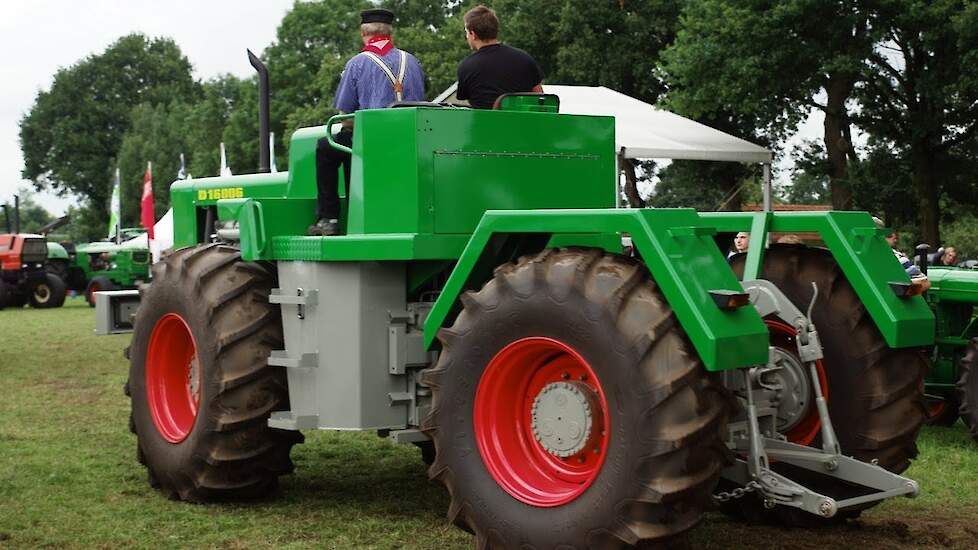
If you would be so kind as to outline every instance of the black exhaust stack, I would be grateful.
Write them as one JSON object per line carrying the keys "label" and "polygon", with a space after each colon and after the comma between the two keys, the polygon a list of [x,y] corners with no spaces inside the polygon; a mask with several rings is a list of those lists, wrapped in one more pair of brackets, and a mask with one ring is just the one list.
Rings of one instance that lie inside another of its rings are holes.
{"label": "black exhaust stack", "polygon": [[250,63],[258,73],[259,91],[259,145],[260,159],[259,173],[266,173],[270,172],[270,130],[269,126],[270,116],[270,98],[268,70],[258,57],[257,58],[249,48],[247,51]]}
{"label": "black exhaust stack", "polygon": [[18,234],[20,233],[20,222],[19,199],[19,195],[14,195],[14,229],[13,233]]}

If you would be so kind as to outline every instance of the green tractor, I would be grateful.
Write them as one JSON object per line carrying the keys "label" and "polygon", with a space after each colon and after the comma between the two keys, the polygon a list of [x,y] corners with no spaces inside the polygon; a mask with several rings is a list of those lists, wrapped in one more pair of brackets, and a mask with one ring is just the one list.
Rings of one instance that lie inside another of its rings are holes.
{"label": "green tractor", "polygon": [[87,301],[91,307],[95,307],[95,293],[101,291],[134,289],[144,282],[149,281],[150,253],[147,243],[139,239],[131,238],[123,242],[102,241],[83,244],[75,246],[72,253],[68,254],[70,260],[64,271],[63,277],[70,289],[84,294]]}
{"label": "green tractor", "polygon": [[975,308],[978,303],[978,270],[974,269],[937,266],[931,266],[927,271],[932,286],[925,295],[934,312],[936,321],[936,337],[931,360],[932,366],[926,379],[930,423],[950,427],[960,418],[978,443],[978,339],[978,325]]}
{"label": "green tractor", "polygon": [[[475,535],[480,548],[630,547],[681,536],[718,502],[735,513],[789,523],[847,519],[889,497],[917,495],[918,483],[899,475],[916,455],[915,441],[925,416],[922,382],[928,365],[920,348],[933,342],[933,318],[867,213],[701,213],[688,209],[616,209],[614,118],[559,114],[554,95],[507,96],[494,111],[414,104],[334,116],[325,127],[299,129],[290,140],[289,171],[177,181],[171,187],[175,250],[153,266],[153,284],[143,288],[129,354],[130,426],[151,485],[171,498],[199,502],[265,496],[293,469],[289,452],[307,430],[362,430],[421,447],[429,474],[451,494],[448,520]],[[341,218],[343,236],[304,237],[316,214],[316,143],[323,137],[352,155],[352,176]],[[819,233],[828,248],[763,244],[771,231]],[[751,251],[728,265],[715,238],[750,230]],[[334,143],[326,128],[351,117],[357,130],[351,149]],[[622,234],[631,235],[635,255],[623,254]]]}

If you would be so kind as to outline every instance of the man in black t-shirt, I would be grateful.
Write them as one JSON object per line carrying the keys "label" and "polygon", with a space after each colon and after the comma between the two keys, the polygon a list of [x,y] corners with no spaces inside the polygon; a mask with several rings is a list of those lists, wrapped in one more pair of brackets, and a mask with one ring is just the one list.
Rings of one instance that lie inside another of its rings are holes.
{"label": "man in black t-shirt", "polygon": [[475,51],[462,61],[457,69],[458,85],[456,96],[459,99],[467,99],[472,107],[490,109],[499,96],[507,93],[530,92],[542,92],[543,73],[534,59],[524,51],[499,43],[497,39],[499,24],[494,11],[487,7],[480,5],[464,13],[465,32],[468,45]]}

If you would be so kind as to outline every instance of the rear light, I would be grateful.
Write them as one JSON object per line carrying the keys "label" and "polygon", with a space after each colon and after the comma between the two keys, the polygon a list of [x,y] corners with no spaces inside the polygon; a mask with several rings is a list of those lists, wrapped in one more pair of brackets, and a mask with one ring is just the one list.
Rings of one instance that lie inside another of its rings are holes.
{"label": "rear light", "polygon": [[718,307],[723,310],[733,310],[750,304],[749,294],[747,293],[729,290],[712,290],[708,292]]}
{"label": "rear light", "polygon": [[921,295],[926,290],[926,286],[923,283],[911,281],[910,283],[900,282],[890,282],[889,285],[894,294],[900,298],[904,298]]}

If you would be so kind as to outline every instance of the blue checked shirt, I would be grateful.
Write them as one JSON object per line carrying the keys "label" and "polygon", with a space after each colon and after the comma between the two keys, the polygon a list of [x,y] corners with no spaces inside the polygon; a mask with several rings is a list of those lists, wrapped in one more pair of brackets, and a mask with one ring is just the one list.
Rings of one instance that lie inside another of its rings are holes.
{"label": "blue checked shirt", "polygon": [[[365,55],[361,53],[353,57],[347,62],[335,95],[334,107],[341,112],[350,113],[363,109],[385,108],[395,101],[395,94],[392,83],[383,70]],[[403,101],[425,101],[425,95],[423,70],[418,60],[408,52],[406,57],[408,65],[405,72],[403,83]],[[381,57],[396,77],[400,69],[400,49],[393,48]]]}
{"label": "blue checked shirt", "polygon": [[895,249],[893,249],[894,254],[909,277],[913,280],[925,280],[929,278],[903,253]]}

